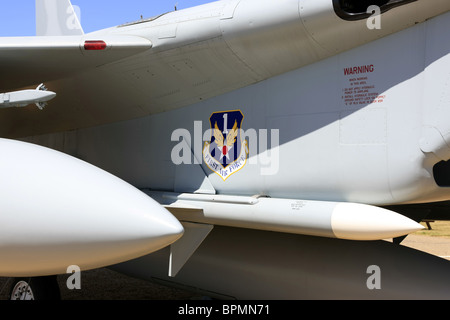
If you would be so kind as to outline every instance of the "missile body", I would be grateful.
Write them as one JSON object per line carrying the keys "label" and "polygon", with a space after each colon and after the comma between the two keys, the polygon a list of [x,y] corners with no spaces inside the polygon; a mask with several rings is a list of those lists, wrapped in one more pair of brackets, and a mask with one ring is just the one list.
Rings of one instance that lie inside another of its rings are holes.
{"label": "missile body", "polygon": [[335,238],[350,240],[378,240],[399,237],[424,228],[423,226],[408,218],[395,212],[378,207],[362,204],[338,202],[298,200],[267,198],[239,197],[220,195],[176,194],[147,192],[156,200],[163,204],[181,221],[186,221],[279,232]]}
{"label": "missile body", "polygon": [[0,108],[20,107],[24,107],[30,104],[35,104],[39,106],[43,106],[49,101],[56,97],[56,93],[50,91],[35,89],[37,90],[26,90],[16,91],[8,93],[4,93],[0,94]]}
{"label": "missile body", "polygon": [[0,139],[0,149],[2,153],[0,160],[0,276],[11,277],[27,276],[32,277],[66,273],[68,266],[77,265],[82,271],[111,265],[141,256],[158,250],[177,240],[184,232],[183,227],[168,211],[146,195],[125,182],[106,172],[87,163],[59,152],[22,142]]}

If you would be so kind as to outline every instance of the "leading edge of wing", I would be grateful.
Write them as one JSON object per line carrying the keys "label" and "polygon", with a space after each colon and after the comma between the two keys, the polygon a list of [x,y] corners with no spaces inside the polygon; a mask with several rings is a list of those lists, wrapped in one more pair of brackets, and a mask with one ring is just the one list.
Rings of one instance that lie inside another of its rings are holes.
{"label": "leading edge of wing", "polygon": [[14,89],[56,79],[67,76],[86,69],[93,68],[123,59],[148,50],[152,48],[152,41],[138,36],[114,35],[96,37],[88,36],[56,36],[34,37],[18,37],[0,38],[0,67],[2,71],[0,79],[0,91]]}

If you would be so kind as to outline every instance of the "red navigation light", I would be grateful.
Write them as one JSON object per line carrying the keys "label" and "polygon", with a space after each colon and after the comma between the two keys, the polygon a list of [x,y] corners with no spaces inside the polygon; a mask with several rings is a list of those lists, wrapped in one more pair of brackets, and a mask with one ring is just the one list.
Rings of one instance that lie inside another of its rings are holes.
{"label": "red navigation light", "polygon": [[106,49],[107,45],[104,41],[85,41],[84,48],[86,50],[102,50]]}

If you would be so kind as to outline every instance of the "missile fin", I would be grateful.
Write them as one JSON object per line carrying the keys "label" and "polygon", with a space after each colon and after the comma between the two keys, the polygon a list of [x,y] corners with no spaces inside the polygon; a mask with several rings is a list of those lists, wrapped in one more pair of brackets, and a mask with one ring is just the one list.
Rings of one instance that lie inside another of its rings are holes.
{"label": "missile fin", "polygon": [[181,239],[180,239],[171,245],[170,257],[169,266],[169,277],[175,277],[192,255],[206,238],[214,227],[213,225],[194,223],[182,222],[185,232]]}

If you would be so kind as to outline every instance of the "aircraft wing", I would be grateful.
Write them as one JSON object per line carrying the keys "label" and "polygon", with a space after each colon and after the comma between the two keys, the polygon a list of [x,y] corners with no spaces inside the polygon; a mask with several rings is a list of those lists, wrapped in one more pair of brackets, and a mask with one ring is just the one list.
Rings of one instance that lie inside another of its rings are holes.
{"label": "aircraft wing", "polygon": [[100,39],[84,36],[22,37],[0,38],[0,67],[2,71],[2,77],[0,77],[0,87],[2,92],[36,84],[45,81],[49,81],[75,74],[87,69],[94,68],[105,64],[123,59],[150,49],[152,45],[150,40],[137,36],[129,36],[115,35],[113,36],[104,36]]}

